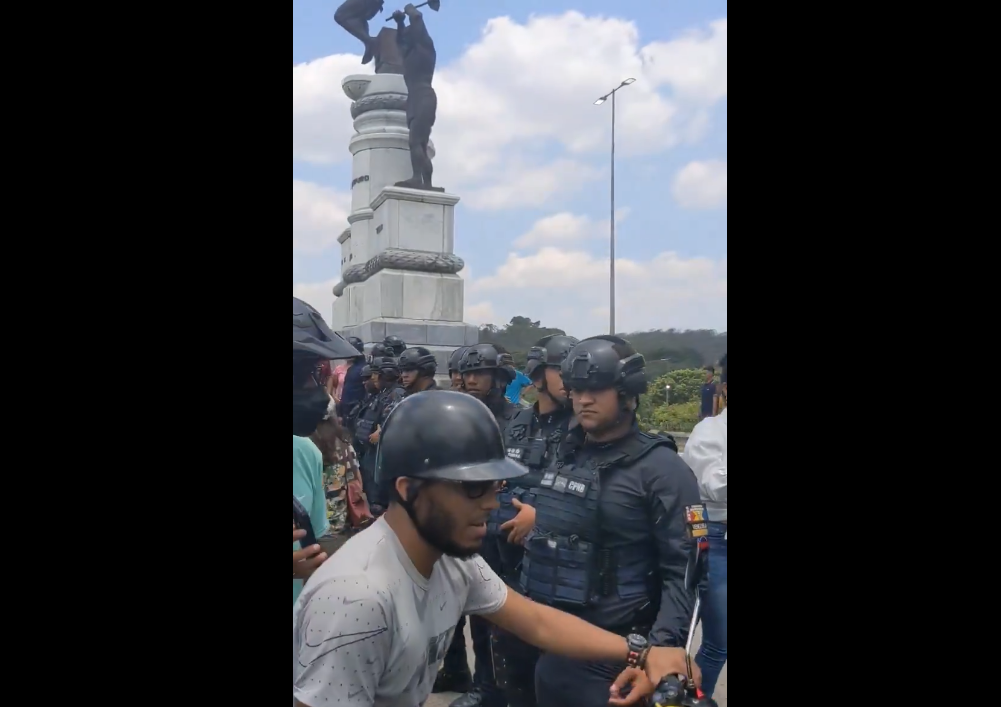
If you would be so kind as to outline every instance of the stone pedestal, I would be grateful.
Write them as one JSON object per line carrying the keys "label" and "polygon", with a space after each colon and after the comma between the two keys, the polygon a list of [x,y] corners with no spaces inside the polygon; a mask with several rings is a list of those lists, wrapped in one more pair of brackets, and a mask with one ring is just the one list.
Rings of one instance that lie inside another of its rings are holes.
{"label": "stone pedestal", "polygon": [[460,197],[446,193],[400,188],[392,185],[412,177],[406,118],[406,86],[401,75],[382,74],[348,77],[343,83],[344,92],[354,101],[351,109],[356,133],[349,146],[353,156],[352,205],[348,228],[339,238],[342,249],[342,280],[334,289],[333,327],[348,336],[357,336],[367,343],[381,342],[388,335],[400,336],[409,346],[423,346],[436,353],[440,374],[446,374],[448,357],[455,348],[478,342],[478,328],[464,324],[464,283],[458,275],[465,263],[455,255],[454,209]]}

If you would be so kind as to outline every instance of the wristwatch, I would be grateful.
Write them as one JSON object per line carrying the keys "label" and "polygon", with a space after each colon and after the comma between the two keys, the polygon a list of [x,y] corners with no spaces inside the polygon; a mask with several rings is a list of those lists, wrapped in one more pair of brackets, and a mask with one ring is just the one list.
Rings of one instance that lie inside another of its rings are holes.
{"label": "wristwatch", "polygon": [[649,641],[643,636],[636,634],[631,634],[626,638],[628,651],[627,662],[629,667],[641,669],[645,667],[645,662],[646,656],[649,650]]}

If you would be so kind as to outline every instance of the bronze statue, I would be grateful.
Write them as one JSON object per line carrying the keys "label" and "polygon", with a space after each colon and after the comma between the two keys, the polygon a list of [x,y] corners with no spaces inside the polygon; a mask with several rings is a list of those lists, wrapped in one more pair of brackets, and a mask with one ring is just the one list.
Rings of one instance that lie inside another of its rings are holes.
{"label": "bronze statue", "polygon": [[[436,120],[437,96],[432,86],[437,57],[434,43],[428,32],[421,12],[412,4],[408,4],[403,11],[394,12],[392,18],[397,22],[397,40],[403,59],[403,74],[408,91],[407,112],[411,158],[414,174],[411,179],[396,184],[395,186],[435,191],[445,191],[432,186],[433,167],[428,151],[431,132]],[[411,20],[409,26],[404,25],[407,17]]]}
{"label": "bronze statue", "polygon": [[369,64],[378,52],[377,38],[370,36],[368,22],[382,12],[384,5],[383,0],[345,0],[338,8],[335,13],[335,21],[352,35],[360,40],[365,45],[365,53],[361,64]]}

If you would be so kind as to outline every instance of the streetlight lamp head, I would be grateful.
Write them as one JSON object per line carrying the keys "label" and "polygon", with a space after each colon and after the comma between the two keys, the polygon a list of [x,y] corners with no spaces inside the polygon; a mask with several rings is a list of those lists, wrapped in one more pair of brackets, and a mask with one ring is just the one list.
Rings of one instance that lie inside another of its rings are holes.
{"label": "streetlight lamp head", "polygon": [[597,99],[594,104],[594,105],[598,106],[602,105],[607,101],[607,97],[604,97]]}
{"label": "streetlight lamp head", "polygon": [[621,85],[624,86],[628,86],[633,84],[637,81],[636,80],[635,78],[627,78],[627,79],[623,81]]}

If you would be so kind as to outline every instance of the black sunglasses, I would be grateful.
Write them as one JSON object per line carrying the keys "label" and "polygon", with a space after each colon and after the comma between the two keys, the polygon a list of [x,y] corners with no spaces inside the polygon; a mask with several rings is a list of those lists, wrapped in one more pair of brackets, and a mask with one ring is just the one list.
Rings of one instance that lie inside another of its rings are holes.
{"label": "black sunglasses", "polygon": [[444,482],[459,487],[470,500],[479,500],[491,493],[495,494],[499,492],[503,486],[503,482],[492,481],[474,482],[446,481]]}

